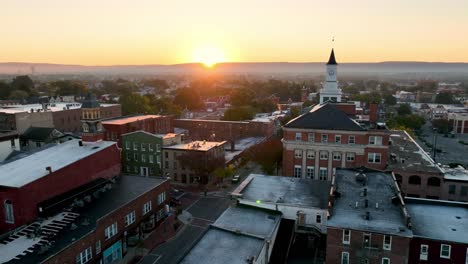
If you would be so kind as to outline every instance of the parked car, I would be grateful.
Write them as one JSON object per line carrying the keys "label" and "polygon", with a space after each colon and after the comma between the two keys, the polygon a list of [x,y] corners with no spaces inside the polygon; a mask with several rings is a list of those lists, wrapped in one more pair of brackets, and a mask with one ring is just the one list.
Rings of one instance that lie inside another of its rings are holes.
{"label": "parked car", "polygon": [[170,205],[170,206],[175,207],[179,206],[181,205],[181,201],[179,199],[175,198],[171,198]]}

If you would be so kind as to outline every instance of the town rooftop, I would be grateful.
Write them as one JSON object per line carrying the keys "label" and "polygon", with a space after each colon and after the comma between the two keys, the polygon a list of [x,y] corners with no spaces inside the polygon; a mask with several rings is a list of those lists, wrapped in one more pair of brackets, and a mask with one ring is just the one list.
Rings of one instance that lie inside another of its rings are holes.
{"label": "town rooftop", "polygon": [[161,115],[139,115],[135,116],[131,116],[121,117],[109,119],[102,121],[102,124],[109,125],[121,125],[129,123],[131,123],[148,119],[156,119],[162,117]]}
{"label": "town rooftop", "polygon": [[225,144],[227,142],[225,141],[216,142],[212,141],[192,141],[194,142],[184,144],[180,144],[168,146],[164,146],[164,149],[177,150],[186,150],[203,151],[207,151],[215,147],[221,146]]}

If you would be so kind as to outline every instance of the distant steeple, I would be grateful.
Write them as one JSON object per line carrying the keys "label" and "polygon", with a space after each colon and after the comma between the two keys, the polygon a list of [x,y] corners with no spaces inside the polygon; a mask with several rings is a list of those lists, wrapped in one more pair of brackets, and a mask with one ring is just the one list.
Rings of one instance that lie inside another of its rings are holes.
{"label": "distant steeple", "polygon": [[332,49],[329,60],[327,64],[328,65],[338,65],[336,61],[334,53],[334,49],[332,47]]}

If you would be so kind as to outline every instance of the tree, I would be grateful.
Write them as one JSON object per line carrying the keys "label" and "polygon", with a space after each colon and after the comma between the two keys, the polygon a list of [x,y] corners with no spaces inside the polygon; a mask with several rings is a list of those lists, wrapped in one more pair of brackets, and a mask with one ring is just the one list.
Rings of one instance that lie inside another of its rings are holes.
{"label": "tree", "polygon": [[21,75],[23,76],[17,76],[15,77],[10,85],[13,90],[20,90],[26,92],[28,95],[34,87],[34,84],[32,80],[29,76],[25,75]]}
{"label": "tree", "polygon": [[436,95],[435,99],[435,103],[440,104],[455,104],[456,102],[453,96],[449,93],[440,93]]}
{"label": "tree", "polygon": [[387,126],[391,129],[397,129],[410,130],[419,129],[423,126],[425,122],[424,118],[418,115],[414,114],[411,114],[407,115],[398,115],[391,118],[386,122]]}
{"label": "tree", "polygon": [[11,92],[8,98],[12,100],[18,100],[22,101],[29,97],[28,93],[22,90],[15,90]]}
{"label": "tree", "polygon": [[11,88],[8,84],[4,82],[0,82],[0,99],[6,99],[8,98],[10,94],[12,89]]}
{"label": "tree", "polygon": [[219,181],[224,182],[224,179],[229,178],[234,174],[234,166],[232,165],[228,165],[230,166],[224,167],[226,168],[220,167],[214,170],[213,175],[214,173],[215,177],[219,179]]}
{"label": "tree", "polygon": [[281,140],[278,138],[270,138],[263,142],[252,147],[246,152],[248,158],[261,165],[263,171],[268,174],[274,174],[275,168],[276,170],[282,160],[282,149],[283,151]]}
{"label": "tree", "polygon": [[398,115],[402,116],[406,115],[410,115],[412,112],[411,108],[409,104],[400,104],[398,108],[397,107],[397,111]]}
{"label": "tree", "polygon": [[131,94],[126,94],[121,96],[119,102],[121,104],[123,115],[137,114],[150,113],[154,113],[154,111],[151,107],[149,103],[149,99],[148,98],[135,93],[129,93]]}
{"label": "tree", "polygon": [[437,129],[438,132],[444,134],[448,133],[451,129],[450,122],[446,119],[434,119],[432,122],[432,126]]}
{"label": "tree", "polygon": [[175,104],[179,106],[183,109],[196,110],[202,109],[204,106],[203,102],[200,97],[199,93],[194,89],[190,88],[180,88],[182,89],[178,89],[174,98],[174,104]]}
{"label": "tree", "polygon": [[173,115],[178,118],[181,114],[181,109],[179,106],[172,103],[172,99],[168,97],[164,97],[158,98],[154,95],[152,94],[143,95],[149,100],[149,105],[152,110],[150,111],[157,114],[168,115]]}
{"label": "tree", "polygon": [[383,98],[385,105],[389,106],[396,105],[397,102],[395,97],[390,93],[385,93],[387,94],[384,94]]}
{"label": "tree", "polygon": [[255,114],[255,109],[249,106],[240,106],[238,107],[232,107],[228,109],[224,112],[224,115],[223,120],[232,121],[238,121],[249,120],[253,118]]}
{"label": "tree", "polygon": [[65,81],[56,81],[51,83],[50,85],[56,89],[56,95],[61,96],[75,95],[78,96],[84,96],[86,95],[88,91],[88,87],[81,82],[77,81],[67,80],[63,80]]}
{"label": "tree", "polygon": [[255,98],[255,94],[252,89],[246,88],[236,88],[238,89],[233,89],[230,95],[230,101],[233,106],[237,106],[252,105],[252,103]]}
{"label": "tree", "polygon": [[225,159],[224,156],[216,157],[205,152],[201,151],[187,151],[177,157],[181,165],[182,164],[189,169],[194,172],[194,174],[200,177],[199,183],[204,184],[208,183],[209,174],[215,171],[216,169],[224,167],[225,163]]}

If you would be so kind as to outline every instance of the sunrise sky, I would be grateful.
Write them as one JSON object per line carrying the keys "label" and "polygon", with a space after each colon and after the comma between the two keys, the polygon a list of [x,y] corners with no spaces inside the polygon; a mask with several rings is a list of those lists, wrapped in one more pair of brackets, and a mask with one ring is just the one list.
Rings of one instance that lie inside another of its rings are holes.
{"label": "sunrise sky", "polygon": [[332,45],[331,38],[335,36],[334,46],[340,62],[419,61],[468,62],[468,0],[340,0],[329,1],[303,0],[121,0],[0,0],[0,62],[38,62],[95,65],[126,64],[172,64],[200,61],[213,64],[220,61],[241,62],[268,62],[277,61],[300,62],[320,62],[326,60]]}

